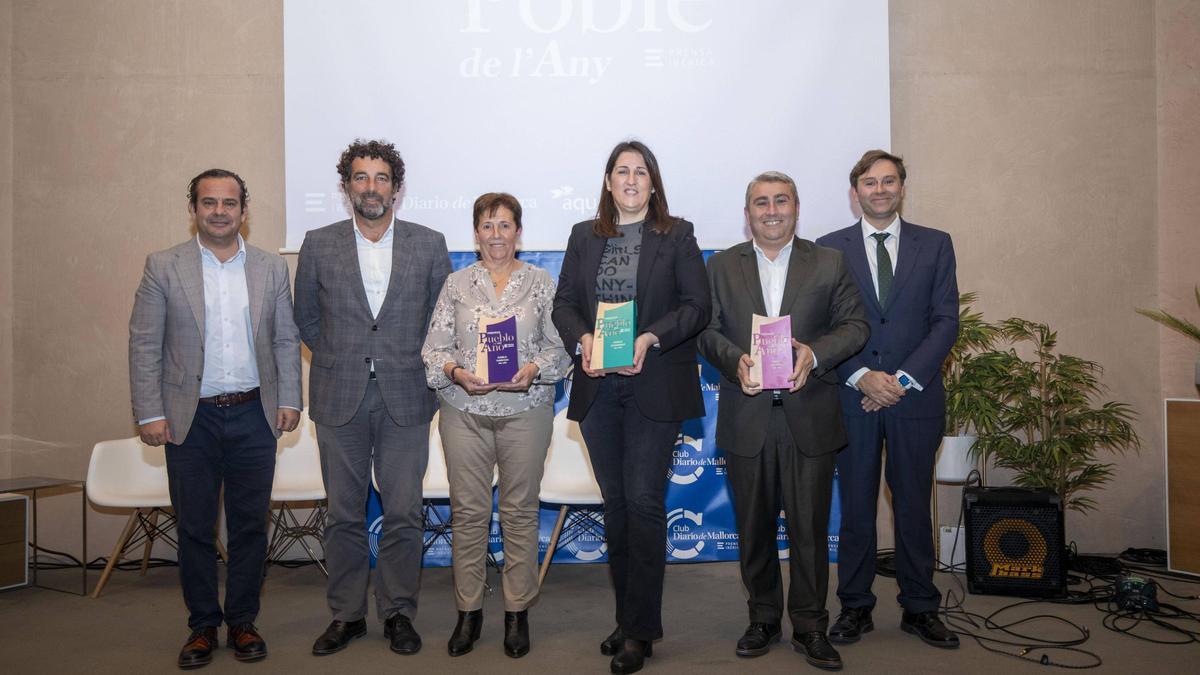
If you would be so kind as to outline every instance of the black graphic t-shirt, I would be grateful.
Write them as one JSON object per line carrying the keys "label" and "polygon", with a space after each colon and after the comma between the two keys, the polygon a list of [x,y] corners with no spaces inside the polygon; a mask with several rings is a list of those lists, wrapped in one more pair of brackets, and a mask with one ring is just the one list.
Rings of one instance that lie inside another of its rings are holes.
{"label": "black graphic t-shirt", "polygon": [[618,226],[619,236],[607,239],[598,272],[596,283],[596,294],[598,301],[614,303],[630,301],[636,299],[636,278],[641,246],[644,221]]}

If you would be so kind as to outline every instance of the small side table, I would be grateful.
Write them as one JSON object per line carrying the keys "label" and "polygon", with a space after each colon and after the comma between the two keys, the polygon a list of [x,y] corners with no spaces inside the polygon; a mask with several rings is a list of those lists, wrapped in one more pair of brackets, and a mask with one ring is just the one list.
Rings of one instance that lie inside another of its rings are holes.
{"label": "small side table", "polygon": [[81,531],[82,547],[81,551],[82,585],[80,595],[87,596],[87,506],[86,485],[84,480],[39,476],[24,476],[0,480],[0,493],[10,492],[31,493],[32,538],[33,545],[31,586],[62,592],[74,593],[74,592],[39,584],[38,577],[39,552],[38,543],[38,490],[61,487],[78,487],[81,495]]}

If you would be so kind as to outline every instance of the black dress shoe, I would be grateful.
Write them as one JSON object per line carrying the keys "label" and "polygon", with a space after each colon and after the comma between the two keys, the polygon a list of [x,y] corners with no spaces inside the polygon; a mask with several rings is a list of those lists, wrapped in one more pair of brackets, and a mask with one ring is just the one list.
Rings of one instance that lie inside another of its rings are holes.
{"label": "black dress shoe", "polygon": [[234,656],[238,661],[249,662],[260,660],[267,656],[267,647],[265,641],[257,631],[256,627],[251,623],[244,623],[228,627],[227,636],[227,645],[234,649]]}
{"label": "black dress shoe", "polygon": [[859,641],[862,635],[872,631],[874,627],[871,616],[871,608],[865,607],[851,607],[842,609],[835,623],[830,627],[828,637],[831,642],[837,644],[850,644]]}
{"label": "black dress shoe", "polygon": [[216,627],[201,627],[193,630],[180,652],[177,663],[180,669],[191,669],[201,667],[210,663],[212,659],[212,651],[219,646]]}
{"label": "black dress shoe", "polygon": [[600,651],[602,655],[609,656],[615,655],[621,648],[625,638],[621,628],[619,625],[600,643]]}
{"label": "black dress shoe", "polygon": [[337,620],[333,620],[322,634],[314,643],[312,653],[318,656],[333,654],[345,648],[351,640],[363,637],[366,633],[366,619],[361,619],[347,622]]}
{"label": "black dress shoe", "polygon": [[753,622],[748,627],[743,635],[737,642],[736,653],[738,657],[754,657],[768,653],[771,644],[779,642],[781,638],[781,627],[777,624]]}
{"label": "black dress shoe", "polygon": [[482,609],[468,611],[459,611],[457,623],[447,645],[448,654],[453,657],[461,656],[472,651],[474,642],[480,638],[482,619]]}
{"label": "black dress shoe", "polygon": [[645,658],[652,657],[652,642],[627,638],[623,640],[621,649],[615,654],[610,663],[610,671],[617,675],[632,673],[642,670]]}
{"label": "black dress shoe", "polygon": [[390,641],[390,647],[393,652],[406,655],[416,654],[420,649],[422,644],[420,637],[413,627],[409,618],[397,613],[388,618],[385,622],[385,635]]}
{"label": "black dress shoe", "polygon": [[798,652],[805,654],[806,659],[809,664],[827,670],[841,670],[843,665],[840,656],[830,643],[823,631],[811,631],[803,633],[793,633],[792,642],[794,649]]}
{"label": "black dress shoe", "polygon": [[505,627],[504,650],[506,655],[513,658],[519,658],[527,654],[530,649],[530,644],[527,615],[527,609],[517,612],[505,612]]}
{"label": "black dress shoe", "polygon": [[902,616],[901,627],[903,631],[917,635],[926,643],[939,648],[953,649],[959,647],[959,638],[943,624],[935,611],[913,614],[905,611]]}

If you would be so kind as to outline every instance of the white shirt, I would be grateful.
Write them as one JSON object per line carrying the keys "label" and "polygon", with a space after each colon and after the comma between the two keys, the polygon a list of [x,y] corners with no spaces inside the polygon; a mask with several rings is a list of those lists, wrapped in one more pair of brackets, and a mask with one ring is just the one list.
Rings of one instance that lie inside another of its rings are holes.
{"label": "white shirt", "polygon": [[[878,282],[878,270],[877,239],[871,235],[881,232],[885,232],[889,235],[884,241],[884,246],[888,253],[891,260],[893,275],[897,268],[899,252],[899,240],[902,221],[897,214],[890,224],[882,229],[878,229],[867,221],[865,217],[860,219],[860,223],[866,255],[870,270],[870,274],[877,298],[879,293]],[[846,384],[856,390],[859,379],[870,370],[864,366],[854,373],[847,379]],[[908,375],[912,387],[919,391],[923,390],[922,386],[913,378],[903,371],[898,370],[895,376]]]}
{"label": "white shirt", "polygon": [[260,385],[253,340],[245,270],[246,253],[244,241],[238,234],[238,252],[227,261],[221,262],[213,252],[202,245],[197,234],[197,243],[200,248],[204,282],[205,322],[204,366],[200,394],[202,398],[228,393],[245,392]]}
{"label": "white shirt", "polygon": [[[756,257],[761,289],[765,306],[769,317],[779,317],[785,288],[788,269],[795,239],[794,238],[781,249],[774,260],[769,259],[764,251],[752,239],[752,244]],[[814,352],[812,370],[817,369],[817,358]]]}
{"label": "white shirt", "polygon": [[354,233],[356,239],[358,260],[364,288],[373,318],[377,318],[389,286],[393,256],[392,252],[394,220],[389,226],[378,242],[372,242],[362,234],[355,219]]}

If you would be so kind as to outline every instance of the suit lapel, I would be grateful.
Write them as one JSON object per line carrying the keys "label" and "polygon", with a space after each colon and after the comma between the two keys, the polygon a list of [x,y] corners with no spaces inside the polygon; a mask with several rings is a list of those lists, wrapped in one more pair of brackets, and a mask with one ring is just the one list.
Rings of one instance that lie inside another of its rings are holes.
{"label": "suit lapel", "polygon": [[[661,244],[664,237],[652,229],[648,221],[643,227],[637,273],[637,284],[636,289],[637,307],[643,307],[653,267],[656,263]],[[639,330],[643,312],[638,312]]]}
{"label": "suit lapel", "polygon": [[752,244],[743,249],[739,258],[739,264],[744,282],[746,286],[747,296],[753,300],[753,312],[764,316],[767,315],[757,263],[757,255]]}
{"label": "suit lapel", "polygon": [[910,278],[921,248],[921,239],[914,226],[902,220],[897,257],[899,258],[894,277],[888,296],[888,307],[892,306],[902,289],[906,281]]}
{"label": "suit lapel", "polygon": [[581,278],[592,281],[589,284],[586,280],[583,289],[587,303],[586,308],[587,315],[594,324],[597,305],[596,282],[603,253],[607,239],[593,235],[585,238],[585,245],[580,263],[583,274]]}
{"label": "suit lapel", "polygon": [[371,313],[370,308],[362,278],[361,269],[359,264],[354,222],[352,218],[340,232],[338,250],[339,266],[347,276],[347,281],[351,286],[355,296],[369,317]]}
{"label": "suit lapel", "polygon": [[258,335],[266,285],[266,274],[267,270],[263,256],[258,250],[246,247],[246,259],[244,267],[247,289],[252,335],[256,337]]}
{"label": "suit lapel", "polygon": [[[858,285],[862,292],[863,299],[872,306],[877,314],[883,314],[883,309],[879,303],[866,254],[862,231],[861,220],[853,226],[844,231],[845,235],[845,242],[843,251],[847,262]],[[895,287],[894,284],[890,292],[894,293]]]}
{"label": "suit lapel", "polygon": [[790,314],[790,310],[800,292],[807,282],[808,277],[813,273],[813,256],[812,245],[794,237],[792,251],[789,261],[783,296],[780,309],[780,315]]}
{"label": "suit lapel", "polygon": [[203,273],[199,245],[193,240],[190,245],[185,244],[178,253],[175,259],[176,269],[183,286],[183,290],[196,322],[198,331],[203,342],[205,334],[205,306]]}
{"label": "suit lapel", "polygon": [[[408,264],[409,260],[408,239],[411,233],[405,223],[397,219],[393,222],[392,245],[392,261],[388,288],[378,316],[383,317],[395,300],[407,287],[412,265]],[[434,292],[440,292],[440,288]]]}

